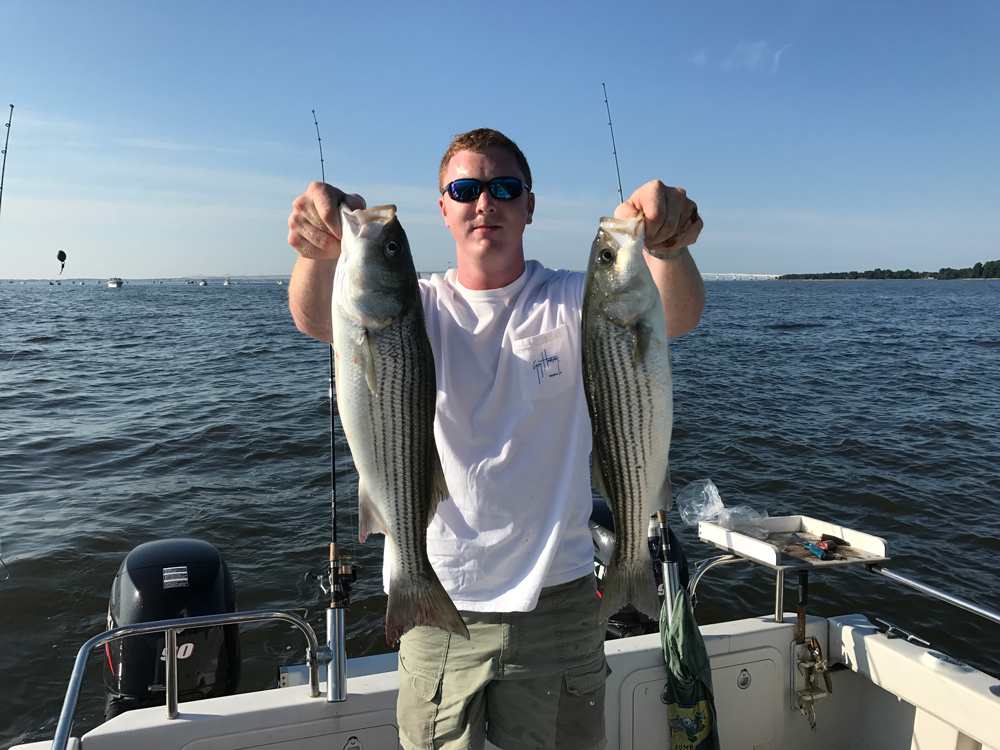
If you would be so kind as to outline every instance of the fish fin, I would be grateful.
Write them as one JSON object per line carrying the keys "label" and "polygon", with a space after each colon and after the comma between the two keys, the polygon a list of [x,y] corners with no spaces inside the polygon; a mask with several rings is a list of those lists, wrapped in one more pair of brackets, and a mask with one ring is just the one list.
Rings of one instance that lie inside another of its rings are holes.
{"label": "fish fin", "polygon": [[647,548],[643,557],[637,560],[621,560],[616,547],[611,560],[604,583],[599,611],[599,617],[602,622],[607,620],[629,604],[654,619],[659,618],[661,605],[653,573],[651,560]]}
{"label": "fish fin", "polygon": [[633,328],[633,364],[643,363],[652,338],[653,328],[647,323],[641,320],[636,322]]}
{"label": "fish fin", "polygon": [[608,503],[610,508],[610,499],[603,471],[603,465],[599,449],[595,443],[592,448],[591,484]]}
{"label": "fish fin", "polygon": [[406,580],[391,579],[386,616],[386,638],[389,645],[394,647],[403,634],[415,626],[432,626],[461,636],[468,640],[470,636],[467,626],[433,570],[429,570],[429,575],[411,577]]}
{"label": "fish fin", "polygon": [[431,488],[429,508],[427,523],[430,524],[435,514],[438,504],[450,496],[440,459],[440,455],[434,447],[431,471]]}
{"label": "fish fin", "polygon": [[376,533],[386,534],[387,530],[386,526],[376,509],[374,504],[369,497],[363,483],[359,480],[358,496],[359,498],[359,542],[365,542],[369,534]]}
{"label": "fish fin", "polygon": [[668,511],[672,508],[673,504],[672,486],[671,482],[669,465],[666,470],[664,480],[658,494],[658,508]]}
{"label": "fish fin", "polygon": [[375,358],[374,343],[372,340],[372,334],[366,330],[363,334],[363,339],[355,348],[355,354],[356,360],[361,366],[364,372],[367,384],[371,393],[378,396],[378,385],[375,367]]}

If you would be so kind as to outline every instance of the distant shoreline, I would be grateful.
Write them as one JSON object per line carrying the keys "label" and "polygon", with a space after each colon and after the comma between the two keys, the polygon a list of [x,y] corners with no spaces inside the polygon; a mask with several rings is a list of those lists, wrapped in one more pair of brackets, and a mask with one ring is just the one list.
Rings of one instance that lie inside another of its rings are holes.
{"label": "distant shoreline", "polygon": [[787,274],[779,276],[777,280],[944,280],[971,279],[993,279],[1000,278],[1000,259],[984,262],[978,262],[972,267],[957,269],[945,267],[936,272],[928,271],[913,271],[909,269],[898,271],[878,268],[862,272],[854,271],[805,274]]}

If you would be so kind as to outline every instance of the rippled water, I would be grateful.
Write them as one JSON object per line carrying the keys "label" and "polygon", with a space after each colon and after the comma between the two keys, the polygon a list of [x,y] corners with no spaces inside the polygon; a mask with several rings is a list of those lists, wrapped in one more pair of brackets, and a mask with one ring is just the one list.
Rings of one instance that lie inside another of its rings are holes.
{"label": "rippled water", "polygon": [[[215,544],[234,572],[239,608],[309,608],[309,623],[322,632],[322,596],[304,574],[323,568],[330,536],[328,348],[297,333],[287,311],[285,287],[274,284],[209,285],[50,286],[0,283],[0,552],[10,574],[0,585],[0,746],[51,737],[76,651],[87,638],[103,630],[112,578],[125,555],[137,544],[157,538],[192,535]],[[993,608],[1000,609],[1000,386],[1000,282],[844,282],[710,282],[705,317],[698,329],[673,343],[676,422],[671,457],[674,490],[697,478],[712,477],[729,506],[744,504],[774,514],[801,512],[888,539],[892,569]],[[886,618],[994,675],[1000,674],[1000,627],[863,571],[834,571],[810,577],[811,612],[828,615],[855,611]],[[706,623],[773,611],[773,573],[741,564],[711,571],[699,587],[698,621]],[[376,537],[353,552],[364,568],[348,618],[349,656],[384,651],[384,599],[380,590],[381,539]],[[278,664],[302,661],[301,636],[274,625],[243,629],[243,691],[274,685]],[[75,733],[97,724],[104,714],[99,656],[92,656]],[[338,493],[343,507],[356,488],[345,444],[338,444]],[[694,561],[715,553],[683,527],[679,533]],[[345,511],[339,539],[347,545],[357,518]]]}

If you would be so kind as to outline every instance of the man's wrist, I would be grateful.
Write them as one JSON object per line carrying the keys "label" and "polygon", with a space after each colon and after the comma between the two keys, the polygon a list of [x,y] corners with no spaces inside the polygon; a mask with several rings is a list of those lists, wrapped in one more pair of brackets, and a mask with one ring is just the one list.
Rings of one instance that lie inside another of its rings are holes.
{"label": "man's wrist", "polygon": [[660,260],[672,260],[677,258],[686,251],[689,249],[687,245],[665,253],[654,252],[648,248],[644,248],[649,255]]}

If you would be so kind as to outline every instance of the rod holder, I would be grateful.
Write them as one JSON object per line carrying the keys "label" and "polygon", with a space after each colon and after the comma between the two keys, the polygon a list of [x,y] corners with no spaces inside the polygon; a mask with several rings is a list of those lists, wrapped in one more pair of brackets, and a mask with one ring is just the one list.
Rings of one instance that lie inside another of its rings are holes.
{"label": "rod holder", "polygon": [[330,663],[327,664],[327,702],[344,702],[347,697],[347,676],[346,653],[345,624],[345,610],[341,607],[332,606],[326,610],[326,622]]}
{"label": "rod holder", "polygon": [[784,623],[784,570],[779,568],[776,572],[775,595],[775,623]]}
{"label": "rod holder", "polygon": [[659,529],[661,548],[661,558],[662,574],[664,589],[664,605],[667,617],[668,627],[673,618],[674,601],[677,592],[680,588],[678,565],[674,560],[669,539],[669,530],[666,510],[657,510],[657,521]]}

